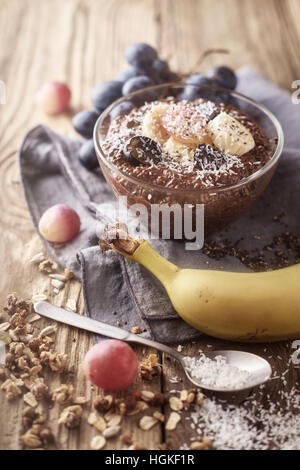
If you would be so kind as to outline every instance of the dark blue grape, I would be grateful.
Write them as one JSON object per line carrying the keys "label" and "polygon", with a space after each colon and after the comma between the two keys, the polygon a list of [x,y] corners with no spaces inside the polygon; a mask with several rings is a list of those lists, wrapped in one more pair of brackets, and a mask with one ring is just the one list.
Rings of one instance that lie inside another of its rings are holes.
{"label": "dark blue grape", "polygon": [[133,92],[141,89],[153,85],[153,81],[149,78],[145,76],[138,76],[140,77],[136,77],[132,78],[125,82],[123,86],[122,91],[123,95],[126,95]]}
{"label": "dark blue grape", "polygon": [[161,159],[161,150],[159,146],[153,139],[143,136],[134,136],[124,145],[123,153],[128,162],[135,166],[142,164],[143,165],[151,165],[151,163],[158,163]]}
{"label": "dark blue grape", "polygon": [[211,80],[203,75],[199,74],[193,74],[188,77],[186,81],[187,84],[196,85],[209,85],[211,84]]}
{"label": "dark blue grape", "polygon": [[146,76],[152,80],[155,84],[163,83],[166,82],[166,75],[169,71],[167,63],[158,59],[157,59],[150,65],[146,67],[140,68],[138,69],[141,73],[141,75]]}
{"label": "dark blue grape", "polygon": [[168,63],[165,61],[160,60],[156,60],[153,64],[153,68],[155,72],[156,80],[155,78],[156,83],[164,83],[169,82],[176,81],[178,77],[178,75],[170,70],[169,67]]}
{"label": "dark blue grape", "polygon": [[155,79],[155,84],[158,85],[163,84],[167,82],[167,80],[161,77],[159,77]]}
{"label": "dark blue grape", "polygon": [[228,101],[228,93],[224,92],[217,91],[213,86],[209,88],[205,86],[203,87],[198,86],[194,85],[187,85],[181,93],[180,92],[179,98],[182,100],[193,101],[201,98],[218,103],[222,103],[226,104]]}
{"label": "dark blue grape", "polygon": [[122,96],[122,89],[123,83],[119,81],[108,81],[100,84],[94,87],[91,92],[91,99],[94,106],[100,113],[114,101]]}
{"label": "dark blue grape", "polygon": [[155,49],[151,46],[145,43],[137,43],[128,47],[125,52],[125,58],[129,64],[137,68],[141,68],[146,67],[152,64],[157,57],[157,53]]}
{"label": "dark blue grape", "polygon": [[[180,95],[181,99],[187,100],[188,101],[192,101],[200,98],[205,96],[206,92],[205,88],[201,88],[200,85],[211,85],[211,80],[210,80],[206,77],[200,74],[195,74],[190,76],[189,76],[186,81],[187,85],[184,90]],[[192,86],[195,85],[199,85],[199,89],[197,86]]]}
{"label": "dark blue grape", "polygon": [[156,83],[167,83],[178,81],[178,75],[168,69],[167,69],[159,75],[160,76],[156,79]]}
{"label": "dark blue grape", "polygon": [[167,79],[168,69],[163,70],[161,71],[159,70],[160,66],[154,66],[155,62],[159,61],[155,61],[151,66],[145,67],[141,69],[138,70],[140,70],[142,75],[147,77],[151,79],[154,83],[155,84],[159,84],[164,83],[169,80]]}
{"label": "dark blue grape", "polygon": [[219,104],[227,104],[229,100],[229,94],[225,92],[224,93],[216,90],[214,90],[213,87],[211,91],[208,90],[205,94],[205,91],[202,96],[203,98]]}
{"label": "dark blue grape", "polygon": [[99,116],[99,112],[94,110],[84,110],[75,115],[72,120],[73,125],[76,131],[81,135],[86,138],[92,138],[95,124]]}
{"label": "dark blue grape", "polygon": [[[189,101],[193,101],[197,99],[202,98],[211,99],[209,98],[212,94],[211,91],[204,86],[202,88],[200,83],[196,83],[194,84],[190,84],[186,85],[183,91],[180,95],[180,99],[186,100]],[[209,83],[204,83],[202,84],[206,85]],[[210,81],[209,84],[211,84]]]}
{"label": "dark blue grape", "polygon": [[210,146],[205,144],[201,144],[196,147],[194,154],[194,159],[198,167],[201,163],[201,162],[206,160],[208,163],[212,163],[215,159],[214,153],[214,149]]}
{"label": "dark blue grape", "polygon": [[112,120],[121,115],[125,115],[129,113],[133,108],[134,107],[134,103],[132,101],[126,100],[127,101],[123,101],[117,105],[111,110],[110,115],[110,116]]}
{"label": "dark blue grape", "polygon": [[158,100],[160,95],[158,90],[156,90],[151,88],[149,89],[143,89],[136,95],[138,96],[133,96],[133,98],[132,99],[136,106],[141,106],[145,104],[147,102],[152,102]]}
{"label": "dark blue grape", "polygon": [[96,169],[98,166],[98,162],[94,146],[93,139],[90,139],[83,143],[80,149],[79,154],[79,160],[82,165],[83,166],[88,170],[90,171]]}
{"label": "dark blue grape", "polygon": [[217,85],[226,88],[233,90],[236,88],[237,82],[237,77],[233,70],[226,66],[220,66],[214,68],[208,72],[207,76],[213,79]]}
{"label": "dark blue grape", "polygon": [[176,74],[176,73],[169,70],[170,71],[167,71],[164,75],[163,73],[163,77],[164,77],[166,81],[170,82],[177,81],[178,79],[178,74]]}
{"label": "dark blue grape", "polygon": [[140,75],[138,76],[145,76],[151,79],[152,79],[158,76],[158,73],[153,69],[152,64],[146,67],[140,68],[139,69]]}
{"label": "dark blue grape", "polygon": [[153,70],[154,71],[160,75],[166,73],[169,69],[168,63],[165,61],[158,59],[157,59],[153,62],[152,66]]}
{"label": "dark blue grape", "polygon": [[188,84],[180,94],[180,99],[188,101],[193,101],[200,98],[200,96],[201,98],[203,93],[202,90],[194,86],[189,85]]}
{"label": "dark blue grape", "polygon": [[205,169],[220,169],[225,162],[226,161],[224,153],[215,149],[209,145],[201,144],[196,147],[194,154],[194,158],[196,166],[202,170]]}
{"label": "dark blue grape", "polygon": [[133,67],[130,68],[123,71],[118,74],[115,80],[119,81],[124,83],[125,82],[131,78],[133,78],[144,74],[139,70]]}

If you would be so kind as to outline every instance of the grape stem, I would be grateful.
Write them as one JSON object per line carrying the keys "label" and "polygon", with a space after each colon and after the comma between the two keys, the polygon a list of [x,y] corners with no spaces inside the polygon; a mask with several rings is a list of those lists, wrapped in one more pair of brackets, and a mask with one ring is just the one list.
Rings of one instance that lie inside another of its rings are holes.
{"label": "grape stem", "polygon": [[222,48],[218,49],[208,49],[202,53],[195,63],[191,68],[189,72],[184,74],[180,74],[181,78],[182,76],[183,78],[188,76],[195,72],[198,68],[209,55],[216,54],[228,54],[231,52],[227,49],[223,49]]}

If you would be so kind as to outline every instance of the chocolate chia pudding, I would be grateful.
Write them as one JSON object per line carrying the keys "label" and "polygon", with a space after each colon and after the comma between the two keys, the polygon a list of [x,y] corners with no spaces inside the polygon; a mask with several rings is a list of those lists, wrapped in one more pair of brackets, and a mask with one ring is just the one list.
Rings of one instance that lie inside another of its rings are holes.
{"label": "chocolate chia pudding", "polygon": [[[171,96],[166,98],[146,103],[135,107],[127,113],[110,120],[105,135],[101,137],[102,156],[99,160],[103,173],[117,196],[127,196],[128,206],[141,202],[149,208],[149,222],[151,204],[188,205],[204,204],[205,234],[207,235],[225,226],[239,216],[259,196],[270,180],[276,165],[259,177],[254,175],[267,165],[273,157],[277,144],[275,136],[267,134],[261,125],[252,116],[236,106],[226,103],[212,101],[202,98],[191,102],[181,101]],[[105,154],[105,165],[103,160]]]}

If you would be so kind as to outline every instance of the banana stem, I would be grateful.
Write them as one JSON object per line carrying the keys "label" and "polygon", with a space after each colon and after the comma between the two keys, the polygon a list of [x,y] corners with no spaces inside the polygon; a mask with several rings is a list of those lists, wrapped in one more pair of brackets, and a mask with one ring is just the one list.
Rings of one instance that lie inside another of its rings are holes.
{"label": "banana stem", "polygon": [[136,239],[129,235],[127,231],[127,227],[119,223],[108,225],[105,229],[99,243],[102,252],[109,250],[112,250],[117,252],[129,259],[137,262],[144,266],[158,278],[164,286],[178,273],[179,269],[178,267],[160,255],[148,242],[143,239]]}

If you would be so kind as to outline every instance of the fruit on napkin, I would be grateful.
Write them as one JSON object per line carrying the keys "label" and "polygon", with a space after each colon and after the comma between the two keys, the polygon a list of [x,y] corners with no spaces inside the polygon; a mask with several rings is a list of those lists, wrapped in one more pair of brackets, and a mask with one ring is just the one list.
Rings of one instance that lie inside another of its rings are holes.
{"label": "fruit on napkin", "polygon": [[46,210],[39,221],[39,233],[48,241],[54,243],[65,243],[71,240],[79,233],[80,227],[80,219],[76,211],[66,204],[57,204]]}
{"label": "fruit on napkin", "polygon": [[193,327],[211,336],[232,341],[257,342],[267,342],[298,338],[300,334],[300,292],[299,288],[300,264],[281,269],[259,273],[247,273],[227,272],[204,269],[182,269],[167,260],[154,250],[147,241],[133,238],[129,235],[121,240],[113,238],[111,230],[105,231],[100,243],[102,251],[113,249],[129,259],[139,263],[151,271],[161,282],[165,288],[174,307],[180,317]]}
{"label": "fruit on napkin", "polygon": [[87,170],[91,171],[94,170],[99,167],[97,157],[95,150],[93,139],[89,139],[84,142],[81,147],[79,153],[79,160],[83,167],[84,166]]}

